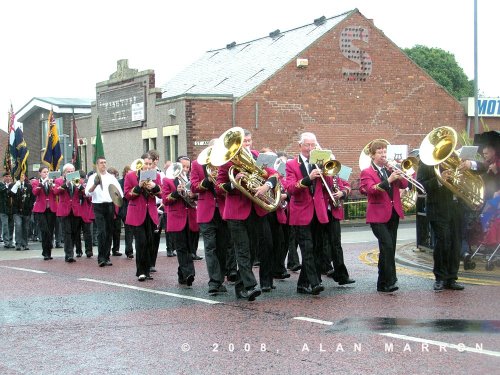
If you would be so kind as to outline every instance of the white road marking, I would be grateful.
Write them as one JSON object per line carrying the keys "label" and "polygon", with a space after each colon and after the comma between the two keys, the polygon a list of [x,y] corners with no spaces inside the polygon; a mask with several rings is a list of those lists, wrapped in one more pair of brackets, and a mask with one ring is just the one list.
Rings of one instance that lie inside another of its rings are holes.
{"label": "white road marking", "polygon": [[[422,343],[439,346],[440,347],[454,349],[460,352],[470,352],[479,354],[483,354],[498,357],[500,357],[500,352],[471,347],[468,347],[463,344],[453,344],[432,340],[425,339],[409,336],[397,334],[389,333],[377,333],[380,335],[393,338],[409,341],[419,342]],[[328,321],[305,317],[295,317],[292,319],[303,321],[325,325],[333,325],[335,322]]]}
{"label": "white road marking", "polygon": [[326,325],[333,325],[333,322],[326,321],[322,320],[305,317],[294,317],[293,319],[302,321],[306,321],[308,322],[321,324]]}
{"label": "white road marking", "polygon": [[500,352],[493,351],[464,346],[463,344],[452,344],[444,342],[437,341],[425,339],[410,336],[388,333],[380,333],[380,335],[403,340],[424,343],[438,346],[442,347],[455,349],[459,351],[464,351],[476,353],[480,354],[484,354],[497,357],[500,357]]}
{"label": "white road marking", "polygon": [[2,266],[0,267],[16,270],[29,272],[41,274],[45,274],[48,272],[36,270],[23,268],[15,267],[6,266]]}
{"label": "white road marking", "polygon": [[93,279],[83,278],[78,279],[78,280],[91,282],[130,289],[140,291],[156,294],[185,299],[201,302],[209,304],[218,304],[222,302],[195,297],[188,296],[167,292],[151,289],[140,287],[130,285],[111,282]]}

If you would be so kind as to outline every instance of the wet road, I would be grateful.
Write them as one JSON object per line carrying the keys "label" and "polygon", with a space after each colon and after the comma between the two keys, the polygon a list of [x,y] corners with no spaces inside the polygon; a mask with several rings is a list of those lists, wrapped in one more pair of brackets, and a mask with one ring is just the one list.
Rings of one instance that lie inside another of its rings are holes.
{"label": "wet road", "polygon": [[[327,291],[316,297],[295,294],[297,272],[285,281],[276,281],[276,289],[259,297],[255,302],[236,300],[230,284],[226,295],[212,297],[207,294],[207,275],[204,260],[195,262],[197,276],[191,289],[177,285],[177,261],[160,252],[154,279],[140,284],[135,277],[135,261],[113,256],[113,267],[98,268],[96,259],[79,258],[76,263],[68,264],[60,256],[49,262],[41,260],[39,251],[15,252],[0,251],[0,282],[2,286],[0,298],[0,374],[200,374],[233,373],[350,374],[399,373],[440,374],[497,373],[500,363],[500,308],[498,284],[488,280],[480,285],[468,281],[465,291],[433,293],[431,279],[405,266],[398,266],[399,291],[393,295],[380,295],[375,290],[377,274],[374,237],[366,227],[342,229],[346,264],[356,283],[341,287],[330,279],[322,278]],[[410,224],[400,227],[401,246],[414,240],[414,227]]]}

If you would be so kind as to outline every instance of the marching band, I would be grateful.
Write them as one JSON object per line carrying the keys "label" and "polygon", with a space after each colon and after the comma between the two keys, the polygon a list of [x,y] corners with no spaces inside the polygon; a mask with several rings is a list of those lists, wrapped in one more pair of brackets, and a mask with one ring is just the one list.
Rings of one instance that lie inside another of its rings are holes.
{"label": "marching band", "polygon": [[[44,260],[51,260],[56,216],[61,217],[64,230],[65,262],[74,263],[82,254],[80,235],[83,227],[85,238],[85,253],[88,258],[93,256],[89,225],[93,222],[97,229],[99,267],[110,266],[112,223],[123,220],[127,238],[126,255],[133,260],[132,237],[135,242],[136,278],[141,282],[153,279],[162,225],[176,252],[179,284],[191,287],[195,280],[195,264],[199,235],[203,238],[208,277],[208,293],[213,296],[227,293],[226,282],[233,283],[236,297],[252,301],[276,288],[273,280],[290,278],[285,262],[299,272],[296,291],[300,294],[318,295],[325,290],[321,276],[330,277],[341,286],[354,283],[344,263],[340,224],[344,217],[343,204],[352,192],[349,182],[339,176],[341,165],[333,156],[332,152],[321,148],[314,133],[304,131],[298,140],[298,154],[292,158],[280,157],[271,151],[259,152],[252,148],[251,132],[235,126],[211,141],[195,160],[183,155],[168,167],[164,174],[157,168],[158,154],[153,150],[136,159],[120,181],[106,169],[106,159],[97,158],[97,171],[84,180],[70,163],[65,165],[61,176],[49,176],[48,168],[42,167],[30,186],[34,201],[33,212],[39,223]],[[387,149],[390,144],[384,139],[375,139],[365,146],[360,155],[360,193],[367,196],[366,220],[378,241],[379,249],[377,292],[392,293],[398,290],[395,257],[398,224],[406,208],[414,204],[415,190],[435,189],[428,180],[437,176],[440,186],[445,186],[453,197],[463,200],[474,208],[483,202],[483,187],[474,179],[474,191],[461,191],[453,177],[460,163],[449,158],[457,158],[451,128],[443,128],[432,136],[434,143],[430,145],[427,136],[421,147],[426,153],[421,160],[410,158],[395,163],[388,160]],[[450,144],[448,154],[438,160],[429,160],[428,152],[443,155],[441,143]],[[415,178],[420,163],[425,160],[428,167],[421,183]],[[25,191],[24,182],[12,186],[12,194]],[[259,264],[258,279],[253,271],[254,264]],[[300,248],[301,262],[293,255]],[[452,287],[459,289],[452,279]],[[122,255],[116,250],[112,255]]]}

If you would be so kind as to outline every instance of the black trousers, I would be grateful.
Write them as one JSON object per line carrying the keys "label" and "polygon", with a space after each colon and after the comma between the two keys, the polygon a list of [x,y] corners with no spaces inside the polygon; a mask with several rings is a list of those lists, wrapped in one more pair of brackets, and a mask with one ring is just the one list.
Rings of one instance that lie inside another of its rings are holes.
{"label": "black trousers", "polygon": [[322,242],[322,233],[324,229],[324,225],[319,222],[315,213],[310,224],[305,226],[294,226],[295,230],[296,238],[298,242],[302,257],[302,267],[299,276],[297,285],[306,287],[310,285],[315,286],[321,283],[321,264]]}
{"label": "black trousers", "polygon": [[462,218],[457,209],[457,215],[451,215],[450,221],[435,221],[431,220],[430,222],[435,238],[435,246],[433,252],[434,264],[433,271],[436,280],[447,282],[456,280],[460,262],[461,238]]}
{"label": "black trousers", "polygon": [[328,263],[333,265],[333,279],[338,282],[339,281],[348,279],[349,275],[346,267],[344,263],[343,251],[341,243],[341,228],[340,221],[334,217],[330,211],[328,211],[329,222],[326,226],[326,246],[328,258]]}
{"label": "black trousers", "polygon": [[234,248],[238,271],[237,280],[235,284],[235,289],[240,290],[244,288],[248,290],[258,284],[252,270],[255,255],[252,251],[251,241],[258,241],[259,237],[257,227],[259,218],[252,207],[250,215],[246,220],[227,220],[229,230],[230,230]]}
{"label": "black trousers", "polygon": [[379,247],[378,276],[377,287],[378,289],[387,287],[393,285],[397,281],[395,261],[395,255],[397,236],[397,232],[399,224],[399,216],[393,208],[391,219],[386,223],[371,223],[370,225],[373,233],[378,240]]}
{"label": "black trousers", "polygon": [[273,276],[275,260],[275,254],[279,249],[274,248],[273,240],[274,232],[272,235],[270,222],[272,214],[273,213],[257,218],[257,229],[259,238],[258,253],[258,258],[260,263],[259,268],[259,280],[261,287],[271,287],[273,284]]}
{"label": "black trousers", "polygon": [[110,203],[94,203],[93,208],[95,217],[94,224],[97,229],[98,263],[109,261],[111,249],[114,214],[114,205],[111,201]]}
{"label": "black trousers", "polygon": [[205,251],[205,257],[209,278],[208,287],[218,287],[223,283],[226,272],[226,254],[228,246],[229,232],[226,222],[222,219],[218,209],[217,208],[211,221],[207,223],[200,223],[200,230],[203,238]]}
{"label": "black trousers", "polygon": [[[69,212],[71,213],[67,216],[62,217],[62,224],[64,236],[64,245],[65,259],[73,258],[75,249],[76,247],[77,252],[81,253],[81,235],[80,237],[82,220],[81,217],[74,216],[73,212]],[[80,241],[79,246],[76,242]]]}
{"label": "black trousers", "polygon": [[56,218],[56,214],[47,208],[45,212],[41,213],[36,213],[38,223],[41,235],[42,245],[42,256],[46,257],[46,256],[50,257],[53,246],[53,242],[54,230]]}
{"label": "black trousers", "polygon": [[[190,234],[189,225],[187,222],[182,231],[174,232],[169,232],[171,237],[173,241],[174,246],[177,252],[178,268],[178,276],[179,282],[183,282],[189,276],[195,276],[195,270],[193,260],[191,255]],[[136,244],[136,252],[137,248],[138,244]]]}
{"label": "black trousers", "polygon": [[112,253],[114,253],[119,252],[120,248],[121,227],[121,218],[117,217],[113,219],[112,228],[113,228],[112,237]]}
{"label": "black trousers", "polygon": [[145,220],[142,225],[138,226],[131,226],[134,236],[136,247],[136,276],[145,275],[150,276],[151,261],[152,257],[153,249],[153,233],[155,226],[151,218],[147,212]]}

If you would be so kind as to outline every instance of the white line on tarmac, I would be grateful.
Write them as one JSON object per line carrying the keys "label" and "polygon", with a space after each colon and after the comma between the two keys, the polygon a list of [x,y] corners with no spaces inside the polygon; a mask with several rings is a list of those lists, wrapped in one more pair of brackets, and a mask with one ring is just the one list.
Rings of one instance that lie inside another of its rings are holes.
{"label": "white line on tarmac", "polygon": [[140,291],[157,294],[173,297],[201,302],[209,304],[218,304],[221,302],[206,299],[188,296],[167,292],[151,289],[134,286],[130,285],[111,282],[93,279],[83,278],[78,279],[78,280],[91,282],[130,289]]}
{"label": "white line on tarmac", "polygon": [[41,274],[45,274],[48,272],[36,270],[23,268],[15,267],[6,266],[2,266],[0,267],[16,270],[29,272]]}
{"label": "white line on tarmac", "polygon": [[294,317],[293,319],[297,320],[304,321],[326,325],[333,325],[333,322],[316,319],[305,317]]}
{"label": "white line on tarmac", "polygon": [[[498,357],[500,357],[500,352],[482,349],[478,348],[468,347],[463,344],[452,344],[444,342],[437,341],[425,339],[409,336],[390,333],[379,333],[379,335],[385,336],[398,339],[409,341],[419,342],[425,344],[435,345],[441,348],[446,348],[455,349],[460,352],[469,352],[488,355]],[[304,317],[295,317],[292,319],[325,325],[333,325],[334,323],[330,321],[326,321],[312,318]]]}
{"label": "white line on tarmac", "polygon": [[418,342],[426,344],[435,345],[441,347],[455,349],[461,352],[466,351],[480,354],[484,354],[497,357],[500,357],[500,352],[493,351],[480,349],[478,348],[468,347],[463,344],[450,344],[445,342],[423,339],[415,337],[403,335],[388,333],[380,333],[380,335],[403,340],[410,341]]}

